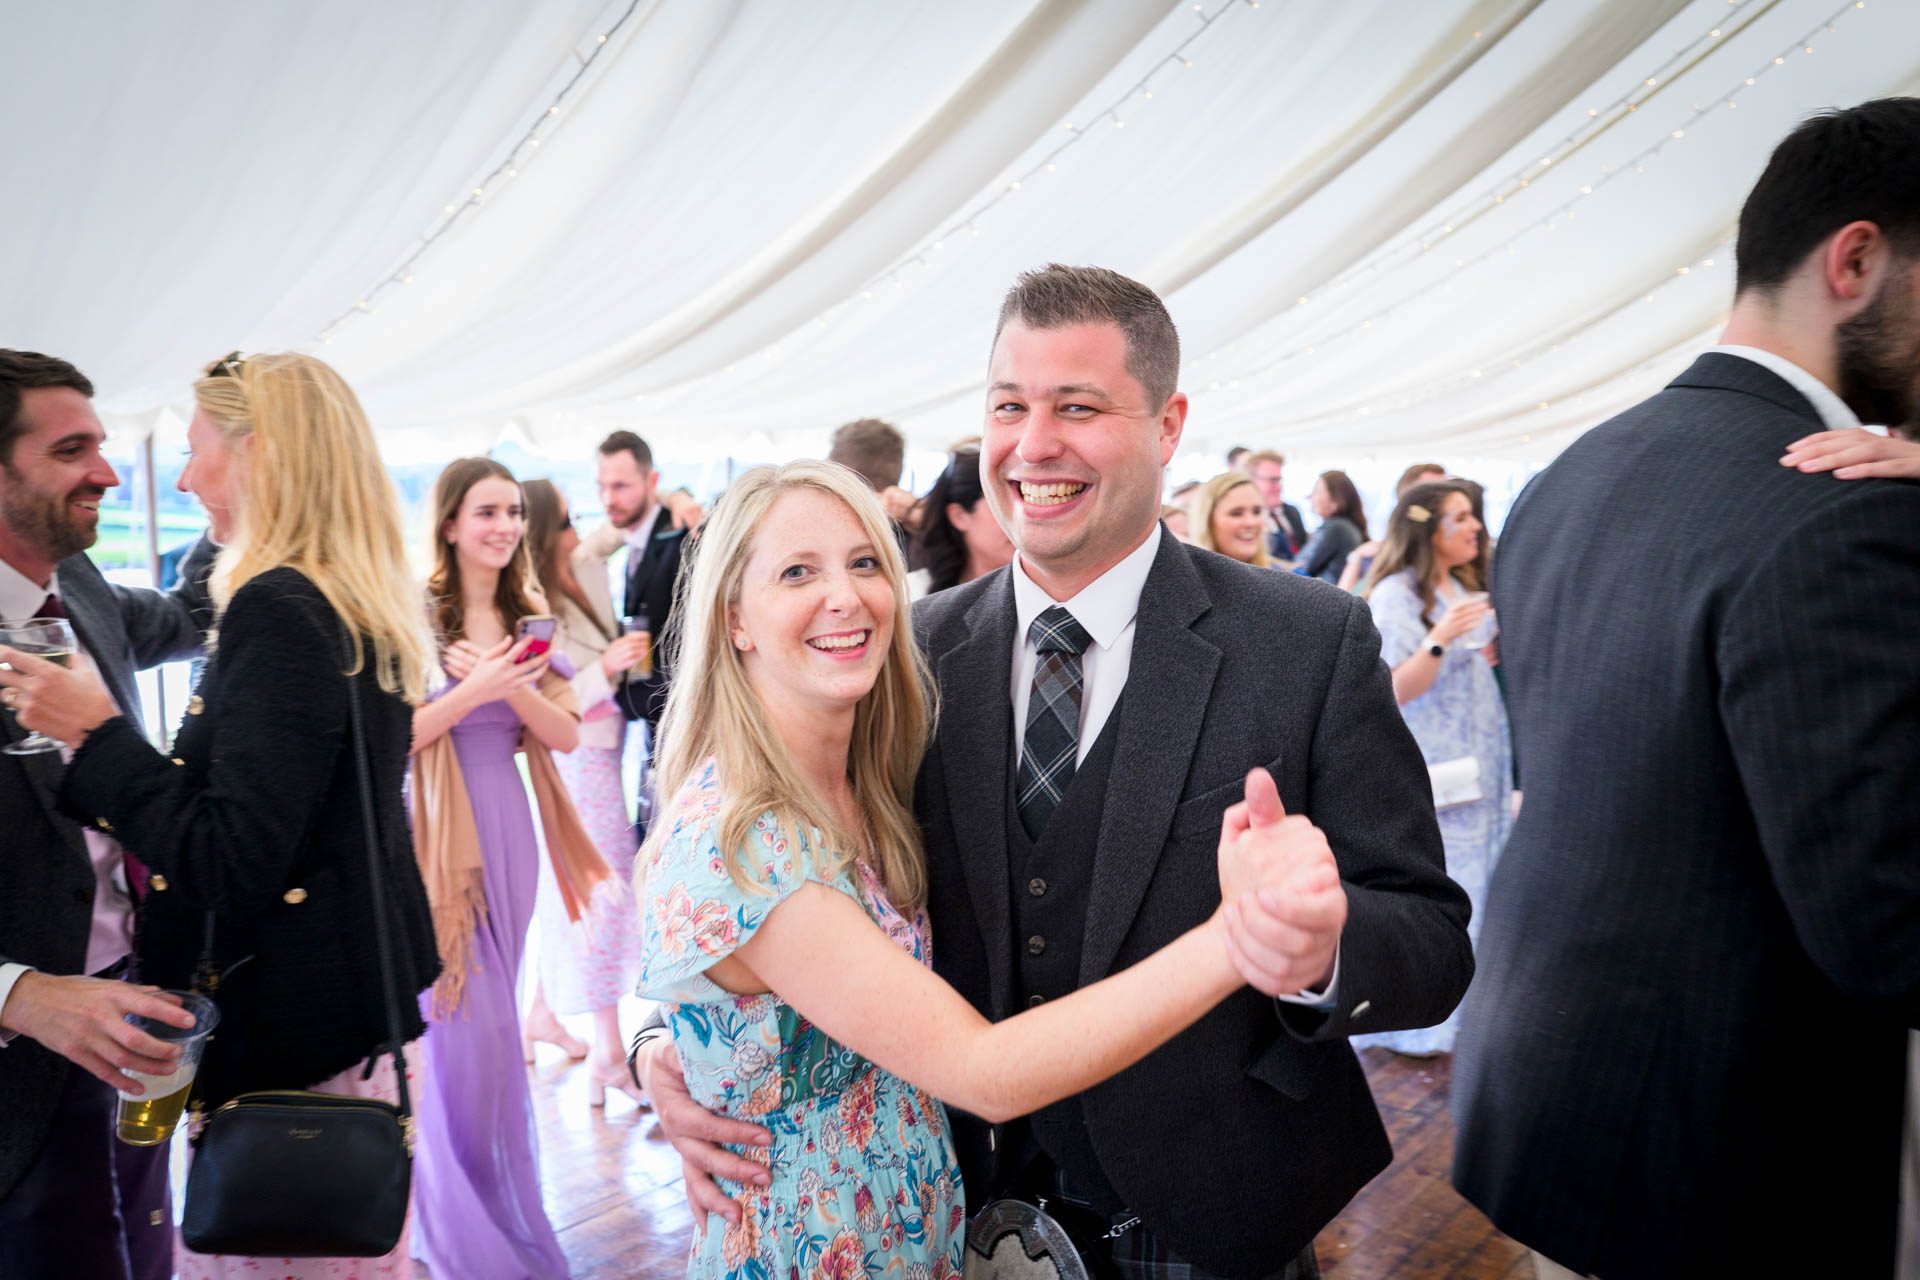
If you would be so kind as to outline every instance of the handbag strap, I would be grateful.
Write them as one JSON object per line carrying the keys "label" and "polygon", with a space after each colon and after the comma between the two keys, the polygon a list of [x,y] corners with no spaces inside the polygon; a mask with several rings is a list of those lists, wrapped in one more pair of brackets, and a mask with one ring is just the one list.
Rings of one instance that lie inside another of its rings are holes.
{"label": "handbag strap", "polygon": [[404,1126],[410,1129],[411,1109],[400,1019],[395,993],[397,989],[385,894],[379,854],[380,847],[372,797],[372,780],[359,701],[357,675],[347,676],[350,731],[353,741],[359,794],[369,869],[369,886],[373,910],[383,1001],[395,1072],[398,1103]]}

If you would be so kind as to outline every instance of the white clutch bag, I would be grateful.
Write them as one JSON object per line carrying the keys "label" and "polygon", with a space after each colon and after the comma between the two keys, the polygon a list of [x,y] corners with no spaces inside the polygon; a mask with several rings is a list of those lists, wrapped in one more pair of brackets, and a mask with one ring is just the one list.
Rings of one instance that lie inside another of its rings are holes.
{"label": "white clutch bag", "polygon": [[1470,755],[1429,765],[1429,770],[1436,811],[1444,810],[1479,801],[1484,798],[1479,776],[1480,770],[1477,758]]}

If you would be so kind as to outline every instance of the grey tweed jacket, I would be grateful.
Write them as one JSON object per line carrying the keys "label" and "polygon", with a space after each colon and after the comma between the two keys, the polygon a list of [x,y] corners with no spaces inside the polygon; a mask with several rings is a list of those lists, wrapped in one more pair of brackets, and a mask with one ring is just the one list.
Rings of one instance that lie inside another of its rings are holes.
{"label": "grey tweed jacket", "polygon": [[1613,1278],[1719,1275],[1890,1276],[1893,1262],[1907,1029],[1920,1021],[1920,484],[1803,475],[1777,465],[1787,443],[1823,426],[1808,401],[1772,371],[1735,355],[1707,353],[1659,395],[1583,436],[1527,488],[1503,531],[1492,585],[1526,803],[1492,881],[1451,1084],[1459,1126],[1454,1182],[1502,1230],[1577,1272]]}
{"label": "grey tweed jacket", "polygon": [[[1282,1268],[1390,1158],[1389,1144],[1347,1034],[1436,1024],[1457,1004],[1473,972],[1464,893],[1446,877],[1427,771],[1395,703],[1367,605],[1327,584],[1239,564],[1163,536],[1141,599],[1086,917],[1080,980],[1085,985],[1137,961],[1205,919],[1219,904],[1216,856],[1220,820],[1255,765],[1271,769],[1288,812],[1306,814],[1328,834],[1350,901],[1335,1009],[1327,1014],[1279,1004],[1245,988],[1155,1054],[1081,1096],[1092,1143],[1111,1187],[1183,1258],[1226,1276],[1265,1276]],[[928,850],[935,967],[988,1018],[1015,1014],[1006,822],[1013,743],[1009,692],[1015,612],[1009,569],[920,601],[914,618],[942,694],[937,736],[920,773],[916,804]],[[990,1126],[956,1111],[951,1119],[973,1206],[1000,1190],[1002,1146]]]}

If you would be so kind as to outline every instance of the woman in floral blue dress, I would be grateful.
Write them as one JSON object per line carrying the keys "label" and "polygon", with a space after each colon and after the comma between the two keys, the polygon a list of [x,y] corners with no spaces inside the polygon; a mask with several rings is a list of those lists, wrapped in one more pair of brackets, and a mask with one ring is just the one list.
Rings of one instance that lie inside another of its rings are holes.
{"label": "woman in floral blue dress", "polygon": [[[661,794],[674,797],[641,853],[638,888],[643,917],[642,994],[663,1000],[691,1095],[709,1109],[767,1127],[772,1143],[742,1152],[767,1169],[762,1184],[720,1183],[742,1209],[736,1225],[714,1215],[695,1228],[688,1275],[726,1280],[897,1275],[902,1280],[951,1280],[960,1274],[965,1203],[941,1097],[989,1120],[1006,1120],[1088,1087],[1148,1054],[1239,986],[1217,914],[1144,962],[1062,999],[992,1025],[933,973],[923,904],[927,874],[911,809],[912,785],[930,728],[927,679],[906,621],[906,571],[882,507],[854,473],[827,463],[805,462],[747,472],[709,521],[683,590],[681,646],[661,735]],[[1221,841],[1223,891],[1250,885],[1261,837],[1241,820]]]}
{"label": "woman in floral blue dress", "polygon": [[[1462,797],[1477,789],[1479,797],[1444,803],[1437,812],[1449,876],[1467,892],[1473,908],[1468,937],[1477,942],[1488,882],[1513,824],[1512,749],[1503,699],[1493,673],[1498,633],[1478,575],[1485,532],[1474,513],[1472,494],[1460,481],[1438,481],[1408,488],[1397,504],[1365,590],[1403,715],[1429,766],[1453,762],[1451,773],[1464,774],[1463,761],[1472,760],[1474,780]],[[1352,1038],[1357,1047],[1372,1045],[1422,1057],[1451,1050],[1457,1031],[1458,1011],[1436,1026]]]}

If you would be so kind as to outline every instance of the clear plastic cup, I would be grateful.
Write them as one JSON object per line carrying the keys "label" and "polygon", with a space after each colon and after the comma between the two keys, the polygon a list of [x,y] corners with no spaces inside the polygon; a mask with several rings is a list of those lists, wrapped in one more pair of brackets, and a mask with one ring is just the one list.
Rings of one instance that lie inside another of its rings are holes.
{"label": "clear plastic cup", "polygon": [[219,1011],[212,1001],[199,993],[168,992],[180,998],[184,1008],[196,1018],[193,1027],[182,1028],[134,1014],[124,1015],[127,1022],[154,1038],[180,1047],[180,1056],[173,1072],[159,1077],[137,1072],[126,1073],[145,1087],[142,1094],[119,1093],[115,1132],[121,1141],[134,1146],[158,1146],[170,1140],[184,1110],[207,1040],[219,1022]]}

